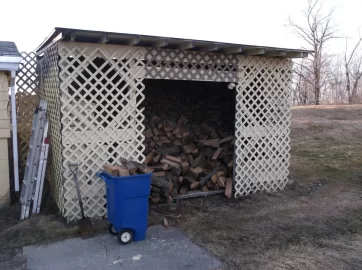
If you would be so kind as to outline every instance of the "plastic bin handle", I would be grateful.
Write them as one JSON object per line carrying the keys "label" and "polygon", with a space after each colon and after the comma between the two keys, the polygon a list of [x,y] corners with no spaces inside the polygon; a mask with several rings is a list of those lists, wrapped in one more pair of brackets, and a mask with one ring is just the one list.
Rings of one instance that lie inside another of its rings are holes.
{"label": "plastic bin handle", "polygon": [[97,176],[107,183],[108,181],[107,177],[104,172],[97,172],[96,175]]}

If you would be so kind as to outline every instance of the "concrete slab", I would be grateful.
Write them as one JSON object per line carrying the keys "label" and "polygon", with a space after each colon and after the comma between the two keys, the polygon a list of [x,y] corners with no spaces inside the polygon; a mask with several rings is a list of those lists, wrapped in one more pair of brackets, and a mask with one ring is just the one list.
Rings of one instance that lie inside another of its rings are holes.
{"label": "concrete slab", "polygon": [[133,270],[137,269],[158,270],[162,269],[179,270],[219,269],[222,265],[220,261],[213,257],[203,249],[194,244],[177,228],[165,228],[162,226],[153,226],[148,229],[146,240],[130,244],[125,246],[120,245],[116,237],[109,234],[96,236],[91,239],[83,240],[76,238],[66,240],[47,245],[29,246],[23,248],[23,253],[27,260],[27,269],[34,270],[50,269],[54,270],[91,269],[116,269]]}

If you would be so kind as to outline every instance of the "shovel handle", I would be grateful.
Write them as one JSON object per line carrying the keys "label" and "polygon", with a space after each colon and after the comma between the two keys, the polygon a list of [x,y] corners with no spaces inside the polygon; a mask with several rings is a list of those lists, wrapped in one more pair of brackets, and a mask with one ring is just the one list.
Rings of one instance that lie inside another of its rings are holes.
{"label": "shovel handle", "polygon": [[78,163],[68,163],[68,166],[70,170],[73,175],[73,179],[76,187],[77,197],[78,195],[79,204],[81,212],[81,215],[83,219],[85,217],[84,212],[83,204],[81,196],[80,188],[78,178],[77,176],[79,165]]}

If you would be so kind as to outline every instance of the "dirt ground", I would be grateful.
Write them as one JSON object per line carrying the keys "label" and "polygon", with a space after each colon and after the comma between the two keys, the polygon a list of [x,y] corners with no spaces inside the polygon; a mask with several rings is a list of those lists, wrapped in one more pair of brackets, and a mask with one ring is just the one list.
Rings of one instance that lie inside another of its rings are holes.
{"label": "dirt ground", "polygon": [[[165,216],[171,225],[178,226],[194,241],[225,262],[225,269],[317,269],[335,270],[346,269],[362,269],[362,104],[353,106],[315,106],[293,108],[291,137],[292,141],[292,154],[290,172],[291,182],[286,190],[271,194],[258,194],[238,199],[227,200],[220,196],[182,202],[180,209],[176,210],[165,206],[152,207],[150,213],[150,225],[162,223]],[[23,223],[17,222],[18,214],[15,206],[9,209],[0,211],[0,263],[9,260],[20,253],[23,245],[48,242],[77,235],[77,227],[65,224],[58,215],[54,215],[54,208],[46,209],[43,215],[34,217]],[[99,222],[95,225],[102,233],[105,229],[105,222]]]}

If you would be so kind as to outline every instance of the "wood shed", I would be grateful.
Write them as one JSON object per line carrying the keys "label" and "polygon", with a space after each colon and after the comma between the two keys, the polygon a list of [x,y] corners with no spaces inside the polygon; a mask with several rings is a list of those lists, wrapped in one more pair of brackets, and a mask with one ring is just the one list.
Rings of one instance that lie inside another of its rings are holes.
{"label": "wood shed", "polygon": [[[104,183],[94,175],[106,163],[115,164],[120,157],[142,162],[150,151],[177,145],[190,144],[189,133],[196,134],[202,124],[207,131],[194,136],[191,143],[197,145],[203,142],[214,150],[202,149],[204,155],[216,162],[218,158],[231,159],[233,195],[237,197],[261,191],[271,192],[283,189],[287,182],[290,153],[290,101],[292,77],[292,58],[306,57],[309,51],[194,40],[60,28],[56,28],[37,50],[40,78],[40,97],[47,100],[49,109],[51,159],[50,166],[51,180],[54,197],[63,216],[70,220],[80,218],[80,211],[72,177],[67,164],[73,162],[82,163],[79,167],[79,177],[86,215],[95,218],[106,216],[106,203]],[[187,127],[186,138],[161,124],[156,123],[165,118],[170,123],[182,123]],[[219,142],[230,136],[230,131],[233,139],[224,152]],[[199,157],[199,148],[194,152],[181,153],[193,160]],[[210,125],[214,118],[217,128]],[[154,113],[160,119],[153,119]],[[206,113],[213,110],[211,116]]]}

